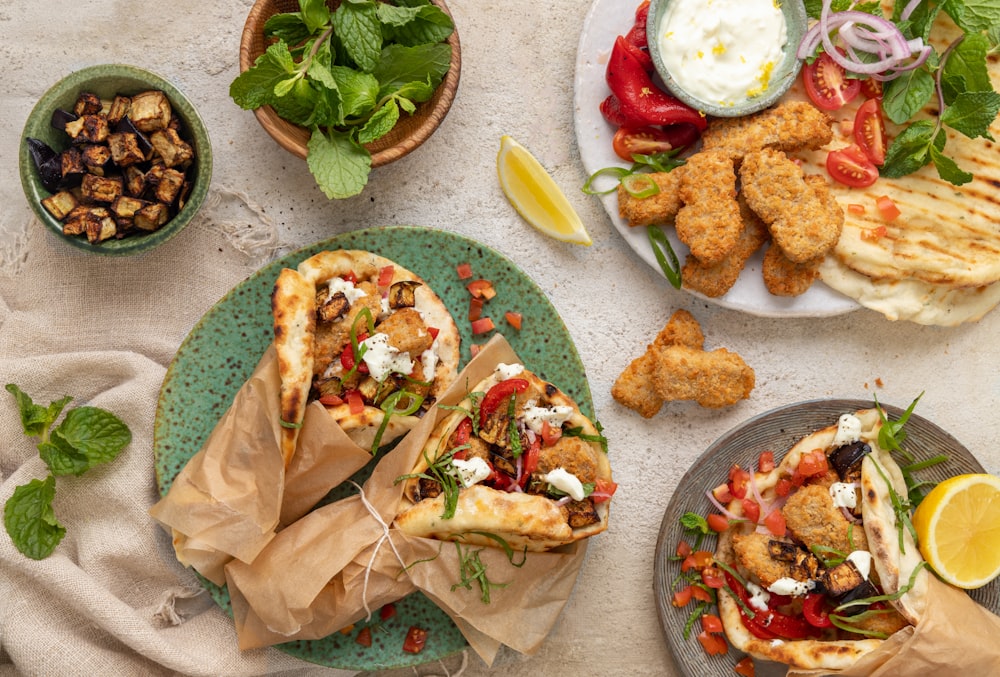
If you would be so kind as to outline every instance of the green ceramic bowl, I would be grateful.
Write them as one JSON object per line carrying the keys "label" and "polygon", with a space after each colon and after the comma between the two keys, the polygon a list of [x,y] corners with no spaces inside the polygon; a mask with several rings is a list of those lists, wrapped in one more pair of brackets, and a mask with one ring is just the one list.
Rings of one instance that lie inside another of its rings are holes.
{"label": "green ceramic bowl", "polygon": [[648,49],[657,73],[671,94],[693,108],[715,117],[737,117],[757,112],[773,105],[784,95],[794,82],[801,68],[802,63],[795,54],[807,27],[808,19],[802,0],[782,0],[779,5],[785,19],[787,40],[783,49],[783,58],[772,70],[767,88],[759,95],[742,98],[729,105],[724,105],[703,99],[682,87],[675,76],[666,65],[659,43],[660,25],[673,6],[693,0],[651,0],[648,17],[647,30]]}
{"label": "green ceramic bowl", "polygon": [[[213,164],[211,143],[204,123],[190,101],[172,84],[158,75],[130,65],[104,64],[87,67],[72,73],[58,82],[41,97],[27,118],[20,142],[19,171],[26,198],[40,221],[62,240],[85,251],[109,255],[127,255],[146,252],[176,235],[189,223],[204,201],[210,184]],[[70,145],[66,133],[51,126],[51,115],[57,109],[71,109],[79,94],[85,91],[91,92],[104,99],[111,99],[117,94],[130,95],[151,89],[163,91],[171,103],[174,113],[184,124],[179,134],[194,147],[195,164],[189,171],[193,186],[184,207],[168,222],[154,232],[130,235],[121,239],[112,239],[91,245],[84,236],[68,236],[63,234],[61,224],[40,203],[51,194],[43,185],[26,143],[28,137],[40,139],[58,152]]]}

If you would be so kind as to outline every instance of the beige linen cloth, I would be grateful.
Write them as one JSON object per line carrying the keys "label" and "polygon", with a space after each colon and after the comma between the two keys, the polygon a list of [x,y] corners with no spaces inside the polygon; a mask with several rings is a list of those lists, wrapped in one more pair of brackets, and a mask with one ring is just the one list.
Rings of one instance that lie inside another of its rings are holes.
{"label": "beige linen cloth", "polygon": [[[68,533],[51,556],[39,562],[21,556],[4,530],[0,532],[0,675],[114,676],[119,675],[345,675],[351,673],[315,666],[272,648],[240,652],[232,620],[202,591],[195,575],[177,563],[167,535],[146,512],[157,499],[152,452],[154,418],[160,385],[174,353],[194,324],[220,297],[261,265],[235,250],[207,216],[200,216],[178,237],[147,254],[125,258],[100,257],[74,250],[31,222],[19,248],[0,242],[0,386],[15,382],[40,405],[71,395],[72,405],[88,404],[108,409],[123,419],[132,431],[132,442],[115,461],[76,477],[57,477],[54,512]],[[13,396],[0,389],[0,503],[7,501],[17,486],[48,475],[33,440],[23,434]]]}

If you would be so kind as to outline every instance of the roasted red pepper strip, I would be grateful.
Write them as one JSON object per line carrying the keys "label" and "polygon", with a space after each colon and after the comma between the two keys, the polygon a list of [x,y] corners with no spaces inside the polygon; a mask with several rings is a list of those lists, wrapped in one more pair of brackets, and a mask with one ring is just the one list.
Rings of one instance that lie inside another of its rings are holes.
{"label": "roasted red pepper strip", "polygon": [[512,378],[500,382],[490,388],[485,395],[480,405],[480,425],[485,425],[486,422],[500,404],[517,393],[524,392],[529,386],[528,381],[524,379]]}
{"label": "roasted red pepper strip", "polygon": [[[740,605],[740,614],[745,626],[755,636],[762,639],[801,639],[815,634],[815,630],[802,618],[787,615],[769,608],[765,611],[754,609],[754,617],[750,618]],[[728,572],[724,572],[727,585],[737,594],[745,606],[749,607],[749,595],[743,586]]]}
{"label": "roasted red pepper strip", "polygon": [[[623,36],[618,36],[611,53],[606,71],[606,81],[618,105],[612,113],[617,119],[608,121],[620,126],[670,125],[683,123],[695,125],[700,132],[707,127],[707,119],[701,114],[658,88],[644,68],[641,62],[629,48],[629,44]],[[601,104],[601,109],[607,118],[606,102]]]}
{"label": "roasted red pepper strip", "polygon": [[819,628],[824,628],[831,627],[833,624],[829,617],[829,613],[825,606],[825,599],[824,595],[816,593],[806,595],[804,599],[802,609],[804,618],[813,626]]}

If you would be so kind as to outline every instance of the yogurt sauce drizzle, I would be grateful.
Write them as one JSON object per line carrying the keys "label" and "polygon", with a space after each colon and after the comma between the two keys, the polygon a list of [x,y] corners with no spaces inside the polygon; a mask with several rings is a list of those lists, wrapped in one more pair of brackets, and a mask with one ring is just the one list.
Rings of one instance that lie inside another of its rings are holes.
{"label": "yogurt sauce drizzle", "polygon": [[657,29],[659,47],[664,63],[679,86],[692,95],[705,102],[728,106],[766,92],[773,68],[780,63],[787,43],[786,23],[777,0],[675,0],[664,12]]}

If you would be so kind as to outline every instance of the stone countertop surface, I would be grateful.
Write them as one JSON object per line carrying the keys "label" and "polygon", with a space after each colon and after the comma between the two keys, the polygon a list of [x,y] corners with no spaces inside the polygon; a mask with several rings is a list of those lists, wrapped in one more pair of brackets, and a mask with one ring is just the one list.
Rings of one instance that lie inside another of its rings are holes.
{"label": "stone countertop surface", "polygon": [[[0,299],[6,312],[23,311],[24,279],[38,280],[37,267],[59,262],[47,297],[55,306],[76,303],[85,293],[78,288],[109,262],[73,252],[42,229],[25,202],[17,172],[18,143],[25,118],[40,95],[61,76],[87,65],[117,61],[147,68],[165,76],[191,98],[209,128],[214,154],[213,186],[201,214],[185,232],[146,258],[196,259],[198,290],[184,311],[157,325],[161,337],[148,355],[165,367],[195,322],[229,289],[274,257],[336,234],[373,226],[411,223],[468,235],[508,256],[545,292],[567,325],[586,370],[597,415],[606,429],[618,491],[609,530],[591,543],[571,600],[536,656],[503,651],[490,669],[475,655],[427,670],[472,675],[677,675],[660,627],[653,590],[653,558],[662,515],[684,472],[711,443],[744,420],[778,406],[819,397],[871,399],[904,407],[923,391],[917,411],[958,438],[990,472],[1000,472],[1000,353],[995,344],[1000,318],[995,311],[979,322],[949,329],[894,322],[865,309],[826,319],[754,317],[674,290],[624,243],[598,200],[579,191],[587,177],[579,155],[574,128],[573,84],[578,41],[590,0],[508,1],[449,0],[462,44],[462,77],[453,107],[436,134],[413,154],[374,172],[363,194],[340,202],[325,199],[302,162],[273,143],[250,113],[237,108],[227,91],[238,70],[238,46],[250,0],[148,2],[144,0],[54,0],[39,3],[0,2],[0,88],[0,205]],[[724,347],[741,355],[757,374],[752,396],[729,409],[708,410],[689,402],[670,403],[648,421],[616,404],[610,394],[613,381],[677,309],[687,309],[702,323],[708,348]],[[544,237],[522,221],[502,194],[496,175],[496,155],[502,135],[510,135],[531,150],[552,174],[582,218],[595,243],[590,247],[572,246]],[[119,299],[121,315],[149,318],[152,300],[134,289]],[[100,315],[96,331],[86,331],[76,350],[99,350],[102,331],[112,331],[120,315]],[[0,343],[0,358],[32,357],[30,340]],[[17,664],[0,634],[0,674],[19,674]],[[13,468],[0,465],[0,479]]]}

